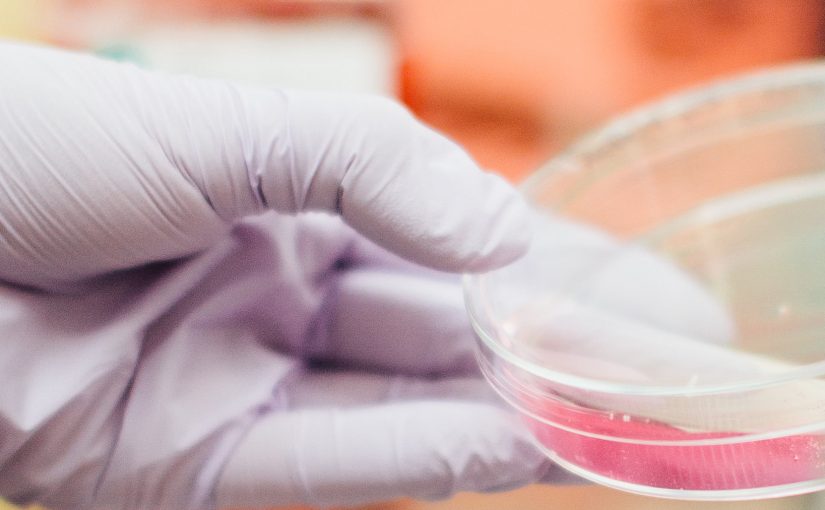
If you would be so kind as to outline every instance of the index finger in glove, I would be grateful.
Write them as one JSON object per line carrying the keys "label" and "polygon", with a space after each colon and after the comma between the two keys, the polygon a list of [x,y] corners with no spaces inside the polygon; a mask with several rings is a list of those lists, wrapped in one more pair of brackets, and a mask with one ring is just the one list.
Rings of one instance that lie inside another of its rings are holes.
{"label": "index finger in glove", "polygon": [[451,271],[480,271],[507,263],[523,253],[529,237],[526,209],[517,195],[501,178],[482,172],[458,146],[417,122],[404,108],[386,99],[244,88],[230,83],[164,75],[76,54],[12,44],[0,44],[0,63],[8,72],[0,87],[0,211],[0,278],[30,285],[55,286],[105,272],[190,254],[213,244],[232,220],[269,209],[290,213],[314,209],[340,213],[349,224],[380,245],[418,263]]}
{"label": "index finger in glove", "polygon": [[[446,138],[417,122],[410,113],[393,101],[381,98],[287,91],[282,92],[234,87],[219,87],[180,83],[180,87],[193,88],[191,96],[200,93],[203,99],[185,111],[183,117],[203,117],[188,125],[212,125],[197,138],[198,146],[182,143],[169,148],[194,164],[182,165],[220,213],[233,217],[263,206],[286,212],[317,209],[340,213],[347,223],[378,244],[413,261],[434,268],[457,271],[481,271],[509,262],[525,250],[530,230],[525,205],[501,178],[481,171],[465,152]],[[232,155],[225,165],[218,157],[208,157],[213,150]],[[173,131],[165,131],[169,139],[175,140]],[[251,188],[251,195],[235,191]]]}

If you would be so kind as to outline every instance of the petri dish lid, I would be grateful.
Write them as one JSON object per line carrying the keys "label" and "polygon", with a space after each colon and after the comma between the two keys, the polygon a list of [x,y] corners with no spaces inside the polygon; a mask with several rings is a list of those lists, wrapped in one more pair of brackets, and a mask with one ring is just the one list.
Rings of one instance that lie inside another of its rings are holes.
{"label": "petri dish lid", "polygon": [[802,380],[812,382],[817,390],[825,370],[825,268],[821,254],[825,252],[825,118],[825,64],[813,63],[766,71],[692,91],[640,109],[591,134],[530,177],[520,188],[536,210],[536,237],[529,254],[512,265],[490,273],[465,276],[465,298],[473,326],[484,345],[502,359],[548,383],[625,394],[696,394],[739,391]]}

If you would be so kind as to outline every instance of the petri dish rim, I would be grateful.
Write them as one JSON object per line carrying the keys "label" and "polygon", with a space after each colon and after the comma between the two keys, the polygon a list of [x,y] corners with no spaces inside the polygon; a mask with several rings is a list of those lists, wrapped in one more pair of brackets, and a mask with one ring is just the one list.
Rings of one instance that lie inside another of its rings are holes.
{"label": "petri dish rim", "polygon": [[[610,122],[588,134],[559,154],[525,180],[519,188],[528,199],[538,183],[557,173],[576,171],[582,167],[584,158],[627,140],[636,132],[705,108],[716,106],[726,100],[744,97],[754,94],[783,93],[814,87],[825,95],[825,61],[810,61],[755,72],[732,79],[723,79],[640,107]],[[466,309],[476,335],[497,355],[521,369],[541,379],[571,387],[614,394],[654,396],[677,396],[681,397],[744,392],[801,379],[825,376],[825,360],[797,366],[781,373],[729,383],[689,386],[619,383],[570,374],[547,368],[516,355],[500,343],[493,333],[483,326],[478,306],[485,298],[481,287],[486,275],[482,274],[464,274],[463,286]]]}
{"label": "petri dish rim", "polygon": [[[692,439],[651,439],[629,438],[618,435],[610,435],[586,431],[554,421],[536,413],[520,403],[504,391],[497,382],[492,385],[494,391],[507,403],[526,416],[545,425],[583,437],[616,443],[622,443],[634,445],[677,447],[695,447],[716,446],[748,443],[756,441],[768,441],[782,438],[793,435],[814,434],[825,433],[825,423],[819,422],[769,431],[714,438]],[[494,377],[488,368],[482,366],[482,374],[489,379]]]}
{"label": "petri dish rim", "polygon": [[471,324],[476,334],[494,353],[518,368],[547,381],[574,388],[612,394],[646,396],[671,396],[686,397],[730,393],[739,393],[763,388],[805,378],[813,378],[825,375],[825,360],[819,362],[803,365],[779,374],[734,383],[685,386],[619,383],[574,375],[543,367],[516,355],[497,341],[480,323],[470,295],[471,280],[484,277],[477,275],[464,275],[465,299]]}

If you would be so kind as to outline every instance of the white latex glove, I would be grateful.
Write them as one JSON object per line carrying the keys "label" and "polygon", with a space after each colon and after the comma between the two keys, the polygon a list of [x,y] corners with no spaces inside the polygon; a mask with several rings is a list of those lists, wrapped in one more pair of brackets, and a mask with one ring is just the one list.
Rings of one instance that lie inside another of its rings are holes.
{"label": "white latex glove", "polygon": [[[457,490],[497,490],[553,477],[555,471],[533,447],[524,430],[490,395],[474,368],[470,335],[456,278],[400,260],[377,245],[420,264],[451,271],[480,271],[510,262],[524,251],[529,235],[524,205],[501,179],[481,172],[458,147],[424,127],[392,101],[242,88],[231,84],[165,76],[80,55],[0,43],[0,280],[0,494],[19,502],[38,501],[52,508],[187,509],[225,504],[354,503],[400,496],[444,497]],[[287,216],[309,209],[339,213],[344,221],[318,213]],[[277,211],[252,219],[238,220],[269,209]]]}

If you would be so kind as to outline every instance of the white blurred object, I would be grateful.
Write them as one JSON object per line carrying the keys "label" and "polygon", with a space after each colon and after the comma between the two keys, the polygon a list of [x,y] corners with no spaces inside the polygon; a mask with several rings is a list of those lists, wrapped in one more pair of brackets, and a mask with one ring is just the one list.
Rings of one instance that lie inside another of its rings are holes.
{"label": "white blurred object", "polygon": [[164,71],[179,72],[206,77],[229,79],[264,86],[367,93],[391,96],[396,91],[394,42],[388,28],[368,19],[340,18],[319,19],[315,18],[266,22],[195,23],[183,25],[154,25],[114,43],[127,47],[145,66]]}

